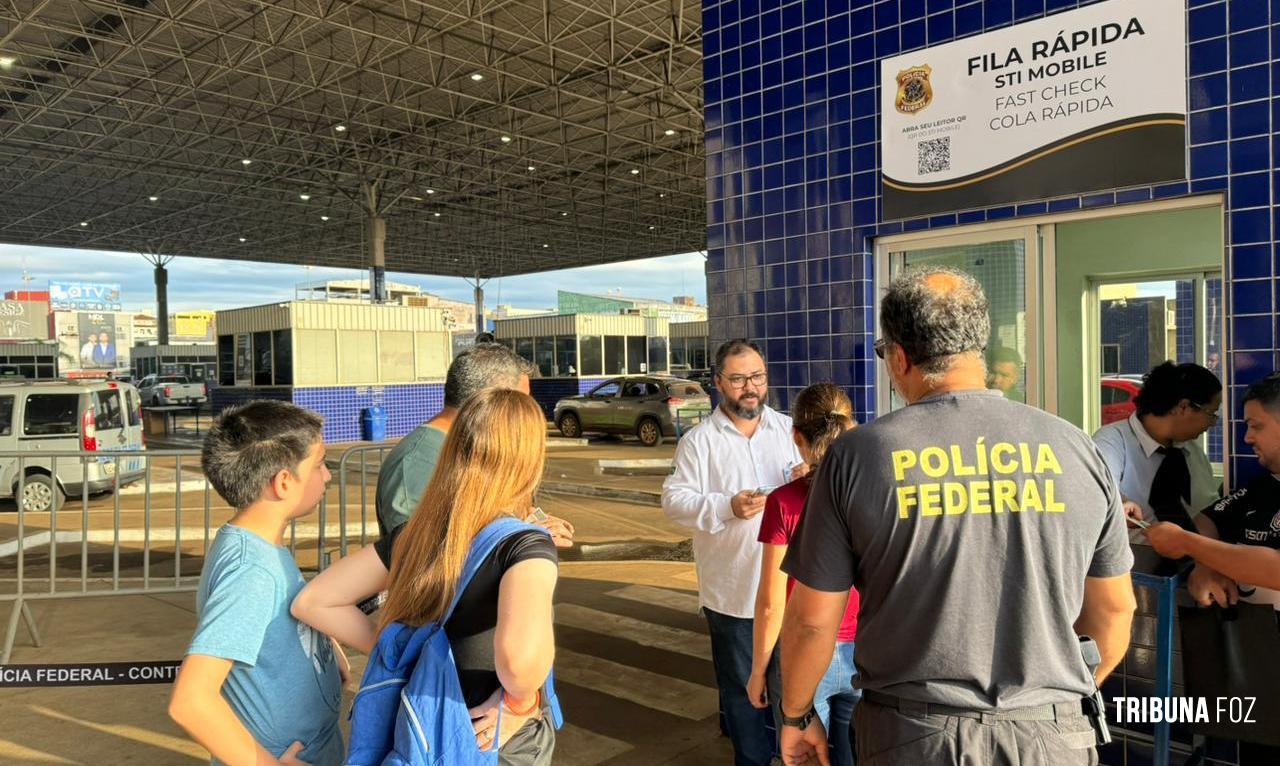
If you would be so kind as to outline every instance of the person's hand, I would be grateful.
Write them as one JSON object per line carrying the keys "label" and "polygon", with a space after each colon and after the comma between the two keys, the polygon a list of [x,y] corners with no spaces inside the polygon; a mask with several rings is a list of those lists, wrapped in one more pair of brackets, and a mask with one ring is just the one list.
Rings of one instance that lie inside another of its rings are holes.
{"label": "person's hand", "polygon": [[335,661],[336,661],[340,677],[341,687],[345,690],[349,690],[352,685],[352,677],[350,663],[344,651],[337,640],[331,638]]}
{"label": "person's hand", "polygon": [[306,762],[300,760],[297,756],[304,748],[303,742],[295,741],[281,756],[279,759],[280,766],[311,766]]}
{"label": "person's hand", "polygon": [[794,481],[807,475],[810,473],[810,467],[807,463],[802,461],[791,468],[789,476],[789,481]]}
{"label": "person's hand", "polygon": [[731,510],[736,517],[742,520],[749,520],[764,511],[767,496],[762,494],[756,494],[754,490],[744,490],[731,497]]}
{"label": "person's hand", "polygon": [[[502,709],[502,700],[503,690],[500,686],[491,696],[478,706],[469,710],[475,732],[477,747],[482,751],[488,751],[495,747],[500,749],[527,721],[541,718],[541,704],[530,716],[518,716],[509,709]],[[494,741],[495,730],[499,737]],[[501,719],[499,728],[499,714],[501,709]]]}
{"label": "person's hand", "polygon": [[780,731],[780,747],[782,759],[785,766],[830,766],[826,731],[820,719],[815,716],[803,731],[796,727],[783,725]]}
{"label": "person's hand", "polygon": [[532,514],[525,519],[529,523],[543,527],[550,532],[553,542],[557,548],[567,548],[572,547],[575,530],[572,524],[566,520],[544,513],[545,518],[539,519]]}
{"label": "person's hand", "polygon": [[1140,527],[1133,521],[1141,521],[1145,520],[1141,506],[1131,500],[1124,500],[1122,506],[1124,514],[1127,520],[1128,527],[1132,529]]}
{"label": "person's hand", "polygon": [[1187,543],[1191,534],[1176,524],[1169,522],[1158,522],[1143,530],[1143,531],[1151,546],[1163,557],[1174,559],[1182,558],[1187,555]]}
{"label": "person's hand", "polygon": [[769,706],[767,692],[765,673],[753,671],[750,676],[746,687],[748,699],[753,706],[758,709],[765,709]]}
{"label": "person's hand", "polygon": [[1197,564],[1190,575],[1187,583],[1188,591],[1198,604],[1205,607],[1215,604],[1221,607],[1225,607],[1236,604],[1239,599],[1238,586],[1234,580],[1218,572],[1203,565]]}

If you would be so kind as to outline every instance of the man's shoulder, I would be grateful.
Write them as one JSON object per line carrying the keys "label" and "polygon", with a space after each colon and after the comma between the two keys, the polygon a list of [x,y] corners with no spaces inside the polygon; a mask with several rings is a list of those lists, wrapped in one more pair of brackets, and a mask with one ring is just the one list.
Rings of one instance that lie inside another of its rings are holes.
{"label": "man's shoulder", "polygon": [[392,467],[408,462],[426,461],[434,463],[445,438],[445,432],[427,424],[422,424],[404,436],[387,454],[383,461],[383,468]]}

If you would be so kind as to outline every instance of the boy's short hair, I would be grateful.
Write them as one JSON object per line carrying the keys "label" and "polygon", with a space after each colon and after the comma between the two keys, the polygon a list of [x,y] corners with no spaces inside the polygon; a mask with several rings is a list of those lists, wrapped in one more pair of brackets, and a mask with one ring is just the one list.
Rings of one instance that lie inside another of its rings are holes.
{"label": "boy's short hair", "polygon": [[216,418],[205,439],[202,451],[202,469],[209,483],[233,508],[242,509],[257,501],[273,477],[282,470],[296,471],[312,447],[322,437],[323,417],[288,402],[272,400],[255,400],[243,405],[226,409]]}

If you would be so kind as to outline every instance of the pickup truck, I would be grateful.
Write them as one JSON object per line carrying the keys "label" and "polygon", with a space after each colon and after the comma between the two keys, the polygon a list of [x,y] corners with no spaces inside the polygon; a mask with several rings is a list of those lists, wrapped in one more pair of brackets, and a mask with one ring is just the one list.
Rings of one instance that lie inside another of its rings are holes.
{"label": "pickup truck", "polygon": [[206,392],[203,383],[191,383],[186,376],[167,374],[156,375],[145,376],[137,385],[140,397],[144,406],[158,406],[188,404],[203,404],[206,399]]}

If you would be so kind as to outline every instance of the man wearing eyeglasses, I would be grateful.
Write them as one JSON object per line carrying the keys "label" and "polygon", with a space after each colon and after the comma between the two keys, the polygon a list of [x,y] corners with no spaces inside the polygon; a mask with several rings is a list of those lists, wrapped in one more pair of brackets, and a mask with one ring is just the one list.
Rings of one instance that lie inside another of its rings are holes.
{"label": "man wearing eyeglasses", "polygon": [[[864,690],[853,716],[857,762],[889,766],[1027,763],[1055,766],[1095,764],[1095,721],[1083,713],[1101,680],[1119,663],[1128,645],[1135,602],[1129,572],[1134,560],[1125,531],[1120,495],[1096,447],[1086,434],[1062,420],[987,389],[983,351],[991,332],[987,298],[975,278],[956,269],[930,268],[905,273],[890,284],[879,303],[883,341],[875,344],[893,387],[909,405],[843,435],[830,447],[819,469],[782,568],[797,580],[778,641],[782,651],[781,752],[787,766],[827,764],[827,734],[813,707],[813,693],[826,670],[851,586],[861,595],[855,685]],[[1093,668],[1086,660],[1076,634],[1091,636],[1102,656]]]}
{"label": "man wearing eyeglasses", "polygon": [[736,766],[767,766],[775,754],[775,742],[769,734],[770,712],[752,707],[745,690],[751,673],[754,605],[761,565],[760,518],[769,492],[805,470],[791,435],[792,419],[767,406],[768,379],[765,361],[757,345],[742,338],[721,344],[715,359],[715,383],[721,403],[711,416],[685,434],[677,445],[673,473],[664,484],[662,503],[665,514],[675,522],[692,529],[701,608],[707,620],[712,644],[712,656],[726,728],[734,746]]}

